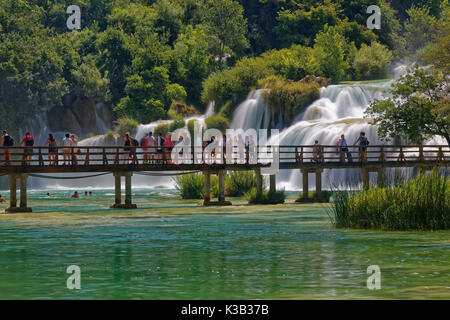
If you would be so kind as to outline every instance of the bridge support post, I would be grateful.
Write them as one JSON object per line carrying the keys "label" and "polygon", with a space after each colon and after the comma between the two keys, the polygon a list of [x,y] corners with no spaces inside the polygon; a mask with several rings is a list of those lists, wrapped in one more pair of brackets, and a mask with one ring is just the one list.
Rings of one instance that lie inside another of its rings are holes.
{"label": "bridge support post", "polygon": [[256,180],[256,184],[257,192],[258,194],[262,194],[263,190],[263,178],[261,174],[261,170],[262,169],[258,168],[255,170]]}
{"label": "bridge support post", "polygon": [[[12,213],[17,213],[32,212],[32,208],[27,207],[27,174],[9,174],[10,186],[10,207],[5,209],[5,212]],[[17,179],[20,179],[20,205],[21,206],[17,207]]]}
{"label": "bridge support post", "polygon": [[208,205],[210,204],[211,196],[210,186],[211,176],[210,172],[206,171],[204,173],[203,171],[204,179],[204,198],[203,205]]}
{"label": "bridge support post", "polygon": [[225,197],[225,178],[226,170],[219,170],[217,173],[219,180],[219,190],[218,201],[211,201],[211,177],[211,172],[205,171],[204,174],[204,198],[203,205],[206,206],[225,206],[233,204],[231,202],[226,200]]}
{"label": "bridge support post", "polygon": [[[137,205],[132,203],[132,172],[114,172],[115,184],[115,203],[109,207],[112,208],[127,209],[136,209]],[[125,178],[125,204],[122,204],[121,199],[121,178],[123,175]]]}
{"label": "bridge support post", "polygon": [[304,169],[301,169],[302,177],[302,198],[304,199],[308,199],[309,197],[309,187],[308,174],[309,174],[308,170]]}
{"label": "bridge support post", "polygon": [[224,202],[225,200],[225,170],[220,170],[218,174],[219,182],[219,193],[218,198],[219,202]]}
{"label": "bridge support post", "polygon": [[276,175],[270,175],[270,192],[276,192]]}
{"label": "bridge support post", "polygon": [[121,175],[117,173],[114,173],[115,185],[115,201],[114,206],[120,206],[121,204]]}
{"label": "bridge support post", "polygon": [[316,190],[316,194],[319,194],[322,190],[322,174],[323,170],[321,169],[317,169],[315,172]]}
{"label": "bridge support post", "polygon": [[377,170],[377,185],[380,189],[381,188],[385,186],[385,180],[384,175],[385,177],[385,171],[387,171],[383,168]]}
{"label": "bridge support post", "polygon": [[363,188],[364,190],[368,190],[370,186],[370,181],[369,170],[365,168],[362,168],[363,182]]}

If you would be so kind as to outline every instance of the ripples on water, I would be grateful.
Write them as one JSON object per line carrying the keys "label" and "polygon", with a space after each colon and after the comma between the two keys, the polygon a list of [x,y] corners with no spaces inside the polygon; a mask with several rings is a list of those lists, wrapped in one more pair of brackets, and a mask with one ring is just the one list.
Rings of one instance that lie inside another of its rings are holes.
{"label": "ripples on water", "polygon": [[[352,230],[336,230],[330,225],[325,207],[311,205],[247,206],[242,199],[232,199],[237,206],[218,208],[204,208],[197,205],[197,201],[181,201],[174,190],[143,190],[136,190],[134,200],[140,209],[132,211],[107,209],[113,198],[112,190],[94,190],[94,197],[84,197],[82,189],[80,199],[70,199],[71,190],[49,191],[55,196],[45,199],[46,192],[36,190],[29,193],[29,201],[34,210],[33,214],[0,215],[0,299],[84,298],[125,299],[274,299],[423,298],[450,298],[449,267],[450,232],[383,232]],[[77,291],[66,289],[66,268],[73,264],[81,266],[82,289]],[[374,264],[380,265],[382,275],[382,289],[377,291],[366,289],[367,267]]]}

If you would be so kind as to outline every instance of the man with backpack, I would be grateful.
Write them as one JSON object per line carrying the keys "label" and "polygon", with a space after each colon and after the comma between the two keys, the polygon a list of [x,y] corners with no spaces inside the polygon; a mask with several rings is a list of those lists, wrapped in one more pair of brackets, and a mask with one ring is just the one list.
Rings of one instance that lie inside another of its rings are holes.
{"label": "man with backpack", "polygon": [[31,136],[30,132],[26,132],[26,133],[20,144],[21,147],[23,143],[24,144],[23,163],[25,165],[29,165],[32,158],[33,152],[34,138],[35,137]]}
{"label": "man with backpack", "polygon": [[4,161],[5,165],[9,164],[10,159],[11,161],[10,147],[14,145],[14,141],[12,137],[9,136],[6,130],[3,130],[3,135],[1,139],[1,143],[4,149]]}
{"label": "man with backpack", "polygon": [[366,136],[365,137],[365,132],[360,132],[360,135],[356,141],[355,141],[354,145],[359,144],[359,160],[360,162],[367,161],[367,152],[366,154],[367,147],[369,144],[369,142]]}
{"label": "man with backpack", "polygon": [[160,132],[158,133],[157,142],[157,152],[158,162],[161,162],[163,158],[163,147],[165,139],[162,137],[162,133]]}

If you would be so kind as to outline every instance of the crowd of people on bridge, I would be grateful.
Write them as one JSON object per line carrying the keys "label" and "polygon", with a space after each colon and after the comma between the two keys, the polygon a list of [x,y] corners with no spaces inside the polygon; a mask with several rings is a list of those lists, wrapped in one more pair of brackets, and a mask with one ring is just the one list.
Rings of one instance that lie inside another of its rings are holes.
{"label": "crowd of people on bridge", "polygon": [[[345,162],[346,158],[348,163],[353,163],[353,157],[351,151],[349,150],[347,142],[344,134],[342,134],[340,138],[336,143],[336,154],[338,154],[340,162]],[[363,162],[367,161],[367,146],[370,144],[364,132],[360,132],[359,136],[352,146],[358,145],[358,149],[359,161]],[[313,157],[312,161],[316,163],[320,163],[324,161],[324,147],[320,144],[318,140],[315,140],[315,143],[313,147]]]}
{"label": "crowd of people on bridge", "polygon": [[[130,134],[130,132],[126,132],[123,139],[123,149],[124,153],[123,162],[125,164],[135,163],[137,159],[137,149],[141,149],[143,164],[152,164],[173,163],[171,158],[173,148],[178,144],[183,142],[183,136],[179,137],[178,141],[173,141],[171,133],[163,134],[159,131],[155,137],[151,131],[143,136],[139,141]],[[78,156],[81,152],[77,149],[78,141],[75,134],[66,133],[62,139],[60,146],[62,149],[63,165],[70,164],[77,164],[78,160]],[[23,147],[22,164],[29,165],[32,160],[35,138],[27,131],[19,145]],[[350,151],[344,133],[336,143],[336,154],[338,154],[340,162],[353,162],[353,157]],[[51,132],[48,136],[44,146],[48,148],[48,160],[50,165],[56,165],[58,162],[58,141]],[[5,164],[11,162],[11,147],[14,146],[14,140],[4,129],[1,141],[3,147],[4,159]],[[359,161],[367,161],[367,148],[369,142],[364,132],[360,132],[360,134],[353,146],[358,145]],[[316,139],[312,149],[313,156],[311,161],[318,163],[324,162],[325,156],[324,147]],[[245,149],[255,147],[253,139],[249,137],[245,140],[240,134],[237,138],[238,154],[244,155]],[[227,155],[226,151],[232,141],[223,134],[223,152]],[[203,145],[205,147],[218,141],[217,137],[213,136]],[[211,152],[211,158],[216,158],[216,151],[214,148]],[[181,156],[184,151],[180,150]]]}

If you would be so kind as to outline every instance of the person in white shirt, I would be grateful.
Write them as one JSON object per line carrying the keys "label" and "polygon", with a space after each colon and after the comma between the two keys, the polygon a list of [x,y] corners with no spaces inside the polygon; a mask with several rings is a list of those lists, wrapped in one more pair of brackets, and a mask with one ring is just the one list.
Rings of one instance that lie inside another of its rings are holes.
{"label": "person in white shirt", "polygon": [[70,134],[68,133],[66,133],[65,137],[62,141],[63,150],[63,154],[64,164],[62,165],[66,165],[66,158],[68,161],[68,163],[70,163],[71,157],[71,152],[72,142],[73,142],[70,138]]}

